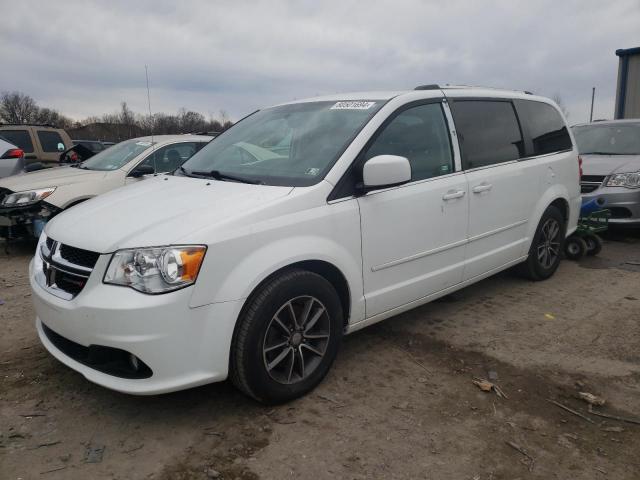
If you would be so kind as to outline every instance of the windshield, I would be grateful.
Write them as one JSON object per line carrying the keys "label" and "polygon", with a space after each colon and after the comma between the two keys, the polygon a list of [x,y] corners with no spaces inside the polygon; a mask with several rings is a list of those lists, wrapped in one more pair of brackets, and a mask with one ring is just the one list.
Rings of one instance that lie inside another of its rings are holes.
{"label": "windshield", "polygon": [[601,154],[624,155],[640,155],[640,123],[632,123],[630,124],[617,124],[619,125],[606,124],[600,125],[596,124],[574,127],[573,131],[580,154]]}
{"label": "windshield", "polygon": [[211,142],[184,164],[182,172],[187,175],[202,175],[208,172],[215,172],[211,176],[220,180],[241,181],[271,185],[296,186],[306,186],[314,184],[321,180],[360,130],[385,102],[379,101],[331,101],[327,102],[311,102],[285,105],[260,111],[246,118]]}
{"label": "windshield", "polygon": [[109,171],[118,169],[122,167],[141,153],[148,149],[152,146],[152,142],[133,139],[119,143],[109,148],[98,153],[81,164],[81,168],[91,170]]}

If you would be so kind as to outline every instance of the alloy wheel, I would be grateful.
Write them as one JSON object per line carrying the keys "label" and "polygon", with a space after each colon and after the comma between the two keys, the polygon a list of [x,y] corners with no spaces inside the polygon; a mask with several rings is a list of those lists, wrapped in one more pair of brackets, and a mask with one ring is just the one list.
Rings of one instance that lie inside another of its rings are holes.
{"label": "alloy wheel", "polygon": [[539,242],[537,248],[537,257],[538,261],[543,268],[548,269],[556,262],[560,254],[560,238],[561,228],[559,222],[553,218],[548,218],[543,225]]}
{"label": "alloy wheel", "polygon": [[299,382],[309,377],[319,365],[325,355],[331,334],[331,323],[327,309],[317,298],[310,296],[299,296],[288,301],[281,306],[273,316],[267,327],[263,343],[263,361],[267,372],[272,379],[283,384],[291,384]]}

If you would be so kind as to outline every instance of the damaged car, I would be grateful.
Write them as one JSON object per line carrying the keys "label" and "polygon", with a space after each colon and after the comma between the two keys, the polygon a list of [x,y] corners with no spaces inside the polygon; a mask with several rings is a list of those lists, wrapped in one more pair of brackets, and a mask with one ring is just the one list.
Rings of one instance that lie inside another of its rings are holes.
{"label": "damaged car", "polygon": [[211,140],[211,137],[195,135],[165,135],[152,137],[143,137],[122,142],[95,155],[82,163],[66,166],[41,170],[14,176],[0,180],[0,237],[8,239],[38,237],[47,221],[62,211],[98,195],[122,186],[136,182],[147,176],[174,171]]}

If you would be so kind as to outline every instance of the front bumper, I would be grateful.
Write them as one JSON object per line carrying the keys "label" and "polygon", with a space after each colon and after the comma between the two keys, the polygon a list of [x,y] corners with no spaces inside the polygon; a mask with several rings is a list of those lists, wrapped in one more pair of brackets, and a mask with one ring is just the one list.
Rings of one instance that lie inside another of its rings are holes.
{"label": "front bumper", "polygon": [[0,238],[5,238],[9,239],[30,236],[38,237],[47,221],[60,212],[59,208],[40,200],[37,204],[21,207],[10,207],[0,208]]}
{"label": "front bumper", "polygon": [[583,200],[585,203],[594,199],[598,205],[611,211],[611,217],[608,223],[621,226],[640,226],[640,189],[632,189],[621,187],[609,187],[603,186],[591,192],[582,194]]}
{"label": "front bumper", "polygon": [[[110,257],[104,254],[99,259],[83,290],[70,301],[59,298],[44,290],[35,280],[34,261],[30,265],[30,280],[36,314],[36,326],[41,342],[50,353],[64,364],[79,372],[92,382],[111,389],[130,394],[158,394],[179,390],[226,379],[228,372],[229,353],[235,322],[241,307],[242,301],[217,303],[189,309],[191,287],[162,295],[146,295],[129,288],[102,284],[102,275]],[[152,374],[146,378],[127,378],[102,372],[69,356],[52,342],[43,325],[59,336],[83,347],[98,346],[121,350],[134,355],[150,368]]]}

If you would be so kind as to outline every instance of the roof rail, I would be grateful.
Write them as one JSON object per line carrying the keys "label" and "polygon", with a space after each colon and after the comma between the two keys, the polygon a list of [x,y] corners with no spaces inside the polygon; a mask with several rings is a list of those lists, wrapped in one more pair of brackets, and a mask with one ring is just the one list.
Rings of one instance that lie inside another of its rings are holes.
{"label": "roof rail", "polygon": [[444,90],[449,89],[478,88],[493,90],[511,91],[516,92],[521,92],[529,95],[533,95],[533,93],[529,91],[511,89],[495,87],[491,87],[475,85],[465,85],[457,84],[459,85],[447,84],[443,85],[433,84],[426,85],[420,85],[413,90],[431,90],[440,89]]}
{"label": "roof rail", "polygon": [[5,126],[31,126],[40,127],[57,128],[59,128],[51,124],[47,124],[29,123],[1,123],[0,121],[0,127]]}

